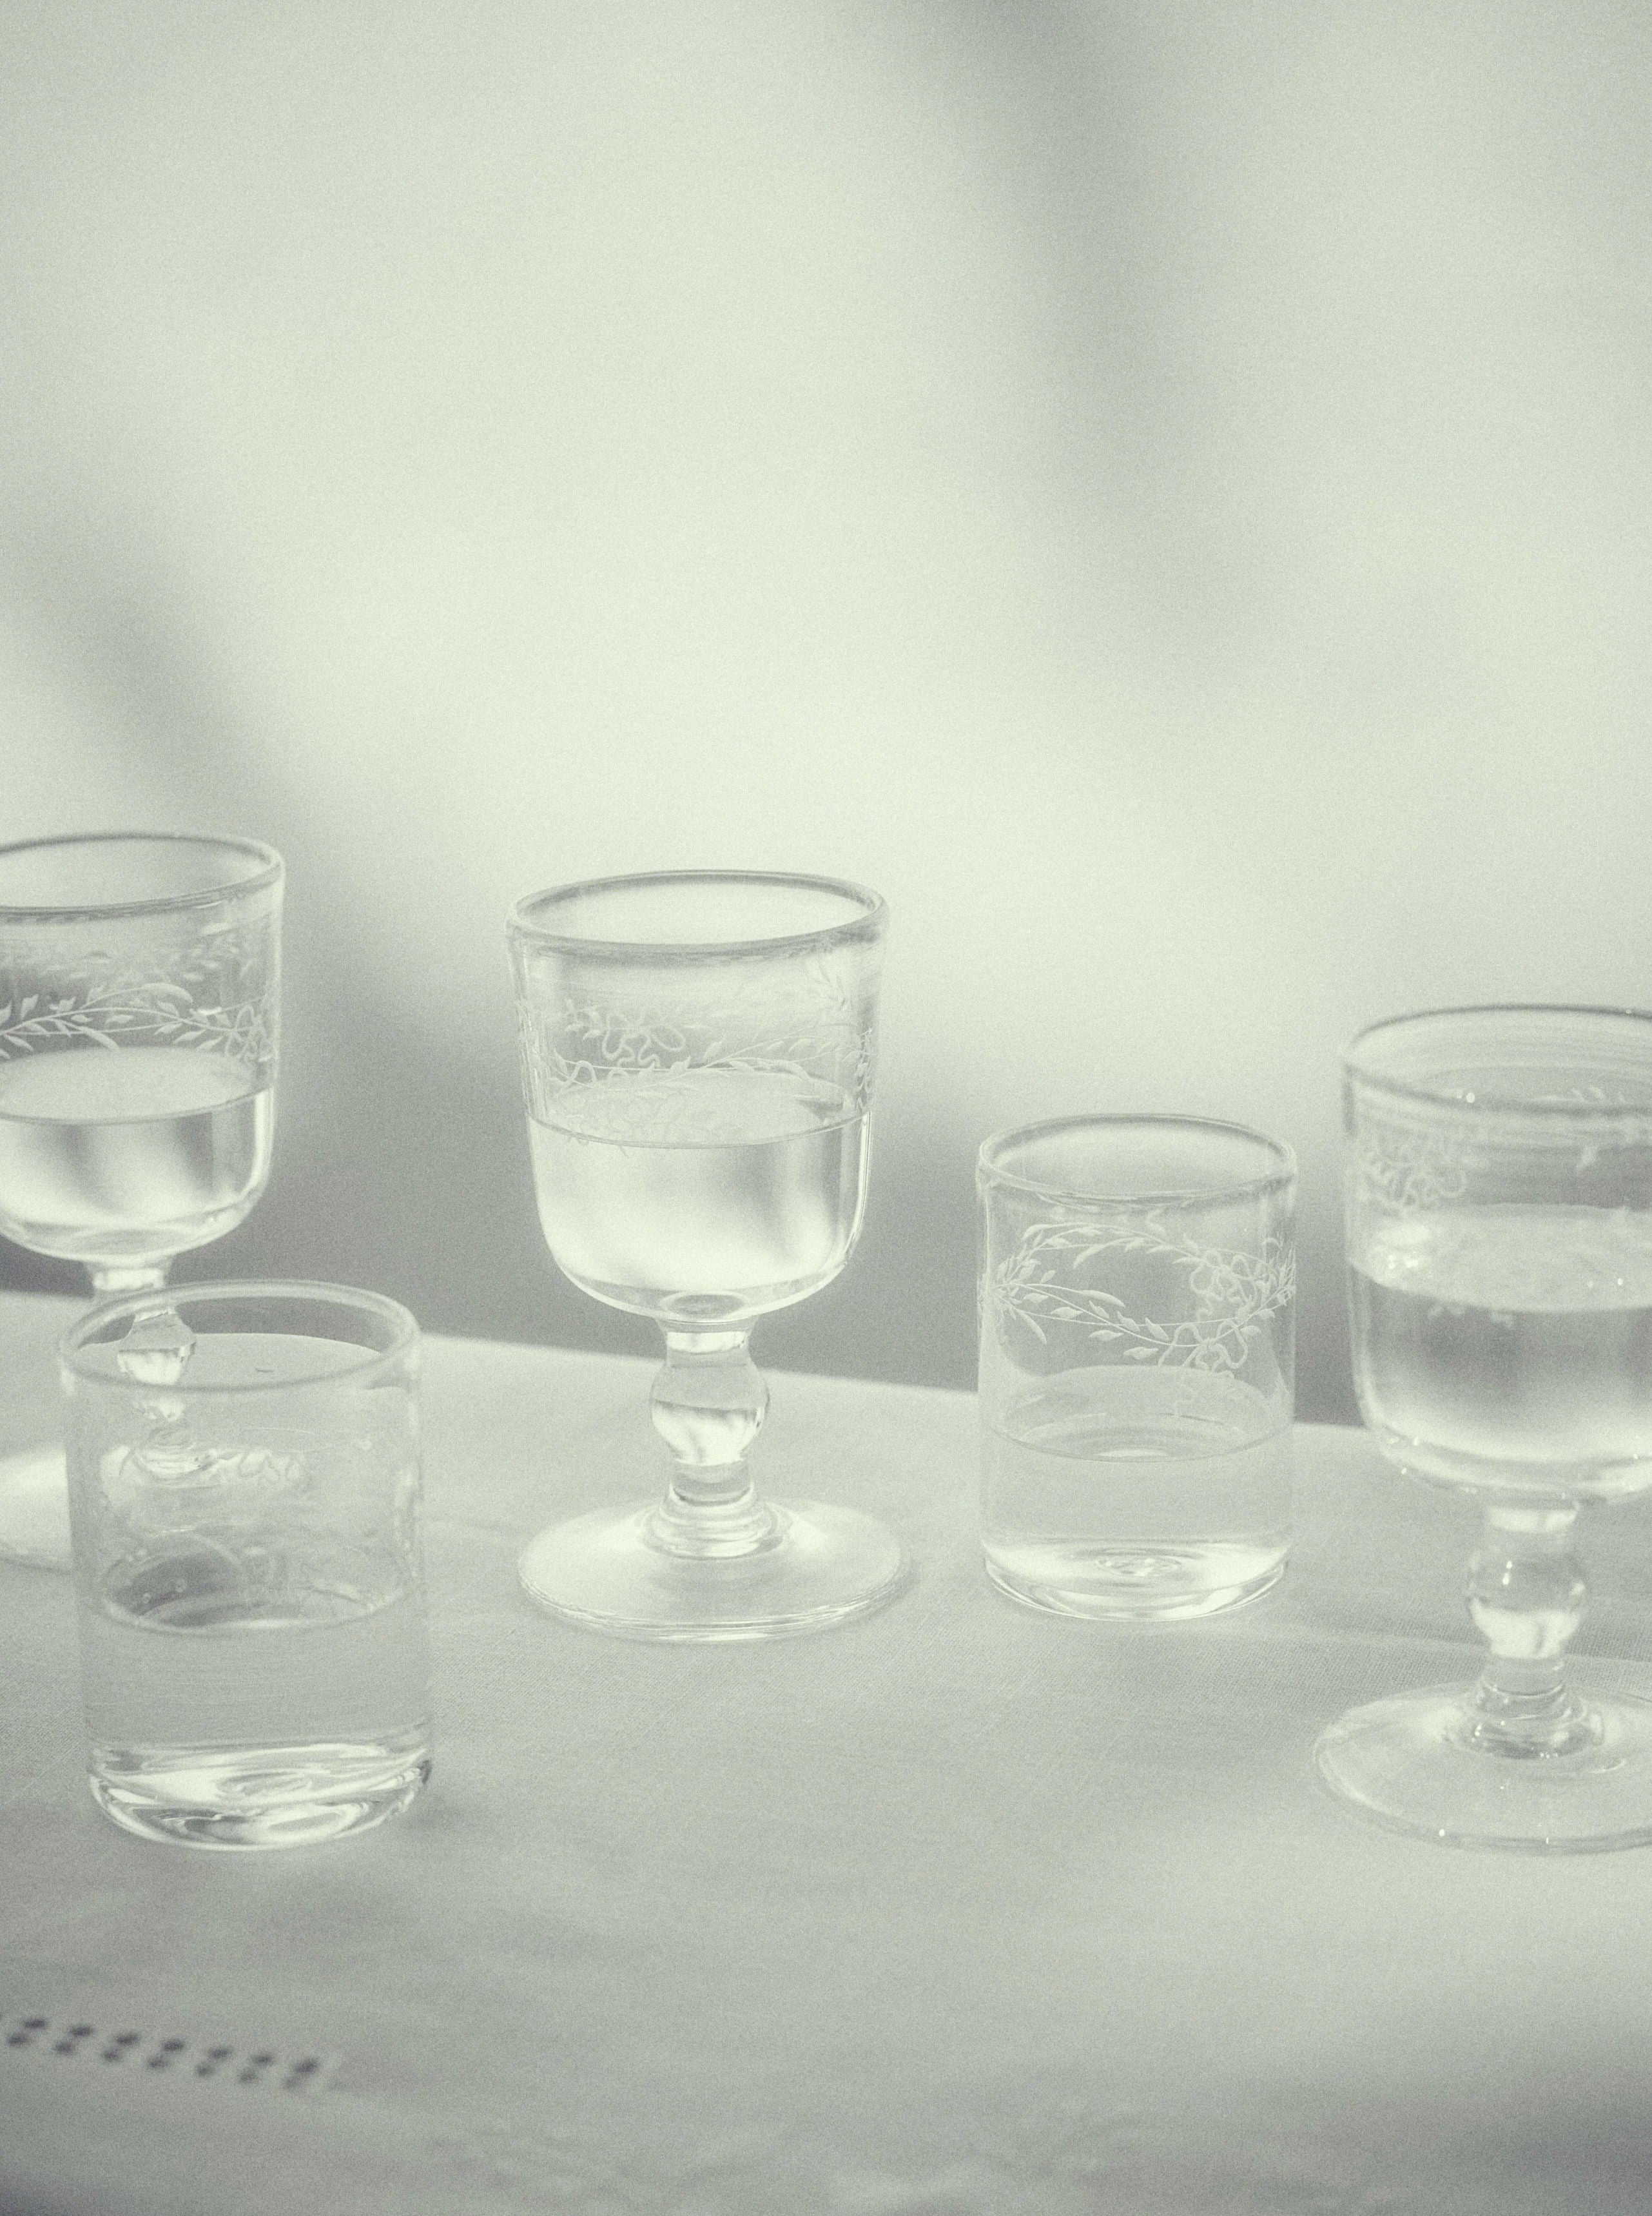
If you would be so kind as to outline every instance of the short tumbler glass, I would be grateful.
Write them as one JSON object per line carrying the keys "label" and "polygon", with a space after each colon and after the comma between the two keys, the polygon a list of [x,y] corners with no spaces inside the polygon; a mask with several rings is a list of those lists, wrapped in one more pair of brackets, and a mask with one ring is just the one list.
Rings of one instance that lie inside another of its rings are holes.
{"label": "short tumbler glass", "polygon": [[408,1805],[429,1774],[431,1736],[419,1525],[422,1490],[416,1398],[418,1327],[404,1308],[374,1295],[321,1284],[237,1283],[126,1296],[92,1309],[62,1340],[75,1582],[93,1798],[115,1823],[147,1838],[219,1849],[311,1844],[371,1826]]}
{"label": "short tumbler glass", "polygon": [[983,1541],[988,1577],[1014,1599],[1052,1612],[1100,1619],[1171,1620],[1211,1614],[1258,1596],[1282,1576],[1291,1537],[1295,1161],[1283,1143],[1234,1124],[1171,1117],[1088,1116],[1043,1123],[988,1139],[979,1155]]}

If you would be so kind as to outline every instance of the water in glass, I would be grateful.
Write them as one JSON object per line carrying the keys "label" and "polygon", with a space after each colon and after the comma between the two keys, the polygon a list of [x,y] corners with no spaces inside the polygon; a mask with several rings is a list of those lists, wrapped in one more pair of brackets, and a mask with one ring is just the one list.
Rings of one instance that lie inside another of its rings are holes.
{"label": "water in glass", "polygon": [[1375,1221],[1353,1254],[1350,1277],[1354,1348],[1365,1418],[1393,1456],[1418,1474],[1458,1487],[1602,1500],[1626,1498],[1652,1488],[1652,1214],[1643,1210],[1568,1204],[1504,1205],[1433,1211]]}
{"label": "water in glass", "polygon": [[866,1175],[866,1119],[833,1086],[776,1073],[705,1068],[620,1074],[564,1089],[552,1099],[547,1117],[530,1118],[530,1141],[541,1223],[559,1268],[583,1290],[610,1304],[657,1317],[721,1321],[760,1314],[804,1297],[841,1269],[860,1216]]}
{"label": "water in glass", "polygon": [[230,1057],[174,1046],[54,1052],[0,1064],[0,1233],[38,1253],[99,1263],[170,1255],[218,1239],[243,1218],[268,1175],[273,1125],[272,1092]]}
{"label": "water in glass", "polygon": [[1271,1581],[1282,1569],[1289,1547],[1291,1501],[1291,1426],[1278,1402],[1225,1373],[1113,1366],[1069,1371],[1012,1400],[996,1421],[983,1425],[983,1547],[989,1576],[1015,1596],[1059,1606],[1063,1612],[1129,1615],[1131,1591],[1140,1591],[1143,1612],[1157,1618],[1210,1613]]}

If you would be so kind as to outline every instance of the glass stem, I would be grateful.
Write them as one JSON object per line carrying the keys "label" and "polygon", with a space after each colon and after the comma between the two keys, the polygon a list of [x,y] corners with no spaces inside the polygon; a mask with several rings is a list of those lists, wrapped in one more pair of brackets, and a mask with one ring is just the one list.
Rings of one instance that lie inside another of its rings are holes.
{"label": "glass stem", "polygon": [[1566,1753],[1593,1740],[1586,1705],[1564,1681],[1564,1653],[1583,1616],[1588,1594],[1574,1542],[1577,1503],[1525,1505],[1501,1499],[1488,1504],[1480,1544],[1470,1560],[1467,1583],[1468,1612],[1492,1651],[1468,1702],[1465,1720],[1470,1742],[1486,1751],[1518,1759]]}
{"label": "glass stem", "polygon": [[650,1542],[668,1552],[705,1559],[740,1557],[761,1552],[775,1542],[779,1527],[774,1512],[756,1500],[744,1457],[768,1409],[768,1389],[749,1355],[749,1330],[666,1331],[666,1360],[653,1385],[650,1404],[654,1424],[675,1460],[665,1500],[650,1516],[647,1532]]}
{"label": "glass stem", "polygon": [[[140,1404],[150,1427],[135,1454],[147,1475],[168,1479],[194,1476],[207,1460],[188,1429],[184,1403],[176,1396],[157,1393]],[[160,1292],[165,1288],[172,1257],[152,1261],[88,1265],[95,1296],[100,1299],[145,1291]],[[156,1312],[170,1313],[170,1302],[156,1302]],[[183,1362],[179,1361],[176,1372],[181,1376]]]}
{"label": "glass stem", "polygon": [[155,1262],[130,1264],[89,1265],[89,1271],[95,1296],[101,1300],[134,1292],[162,1290],[166,1283],[170,1265],[170,1257]]}

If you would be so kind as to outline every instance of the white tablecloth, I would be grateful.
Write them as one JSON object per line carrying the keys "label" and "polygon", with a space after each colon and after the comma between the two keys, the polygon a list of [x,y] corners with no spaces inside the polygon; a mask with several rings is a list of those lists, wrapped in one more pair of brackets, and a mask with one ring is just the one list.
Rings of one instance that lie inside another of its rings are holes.
{"label": "white tablecloth", "polygon": [[[435,1777],[408,1815],[361,1839],[280,1856],[213,1856],[143,1844],[96,1813],[82,1776],[72,1611],[66,1579],[0,1565],[0,2015],[52,2027],[0,2049],[0,2210],[29,2216],[567,2210],[589,2216],[1056,2216],[1436,2211],[1462,2216],[1652,2208],[1652,1854],[1529,1859],[1430,1848],[1363,1825],[1316,1785],[1310,1751],[1325,1720],[1384,1690],[1470,1675],[1475,1654],[1458,1595],[1472,1513],[1390,1474],[1358,1431],[1299,1431],[1299,1539],[1286,1582],[1251,1609],[1202,1625],[1117,1630],[1023,1612],[985,1585],[974,1544],[975,1407],[962,1394],[784,1375],[754,1460],[767,1487],[849,1501],[889,1518],[916,1556],[916,1586],[883,1615],[828,1635],[764,1646],[655,1648],[578,1633],[531,1610],[513,1579],[521,1541],[554,1516],[653,1487],[662,1471],[639,1362],[440,1339],[427,1345],[428,1552],[439,1728]],[[1594,1680],[1652,1682],[1652,1517],[1629,1509],[1585,1522],[1596,1600],[1581,1647]],[[0,1448],[37,1438],[54,1413],[47,1354],[64,1304],[0,1301]],[[214,2045],[274,2056],[253,2084],[199,2062]],[[118,2062],[99,2058],[116,2031],[139,2034]],[[325,2063],[286,2091],[295,2059]]]}

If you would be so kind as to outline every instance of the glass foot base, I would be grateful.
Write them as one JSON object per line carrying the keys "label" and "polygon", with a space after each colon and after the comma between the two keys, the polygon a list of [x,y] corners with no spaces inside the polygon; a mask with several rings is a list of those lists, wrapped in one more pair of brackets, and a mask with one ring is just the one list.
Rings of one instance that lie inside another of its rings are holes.
{"label": "glass foot base", "polygon": [[381,1743],[352,1742],[226,1750],[94,1748],[89,1783],[94,1800],[115,1825],[151,1841],[211,1850],[265,1850],[322,1844],[375,1826],[407,1807],[424,1784],[432,1769],[428,1739],[400,1737]]}
{"label": "glass foot base", "polygon": [[823,1630],[872,1612],[894,1597],[910,1579],[910,1563],[895,1536],[877,1521],[854,1511],[822,1503],[769,1503],[777,1526],[767,1545],[747,1555],[710,1557],[669,1552],[648,1536],[655,1505],[600,1510],[552,1527],[531,1542],[518,1561],[521,1583],[530,1599],[553,1615],[593,1629],[642,1640],[729,1641],[796,1635]]}
{"label": "glass foot base", "polygon": [[1442,1844],[1532,1853],[1599,1852],[1652,1844],[1652,1702],[1623,1694],[1589,1702],[1587,1744],[1563,1754],[1512,1755],[1488,1751],[1466,1738],[1470,1687],[1436,1687],[1383,1700],[1352,1710],[1322,1734],[1315,1752],[1319,1774],[1332,1791],[1371,1819],[1395,1830]]}
{"label": "glass foot base", "polygon": [[43,1448],[0,1457],[0,1557],[38,1567],[67,1572],[71,1566],[71,1541],[65,1457],[62,1449]]}

